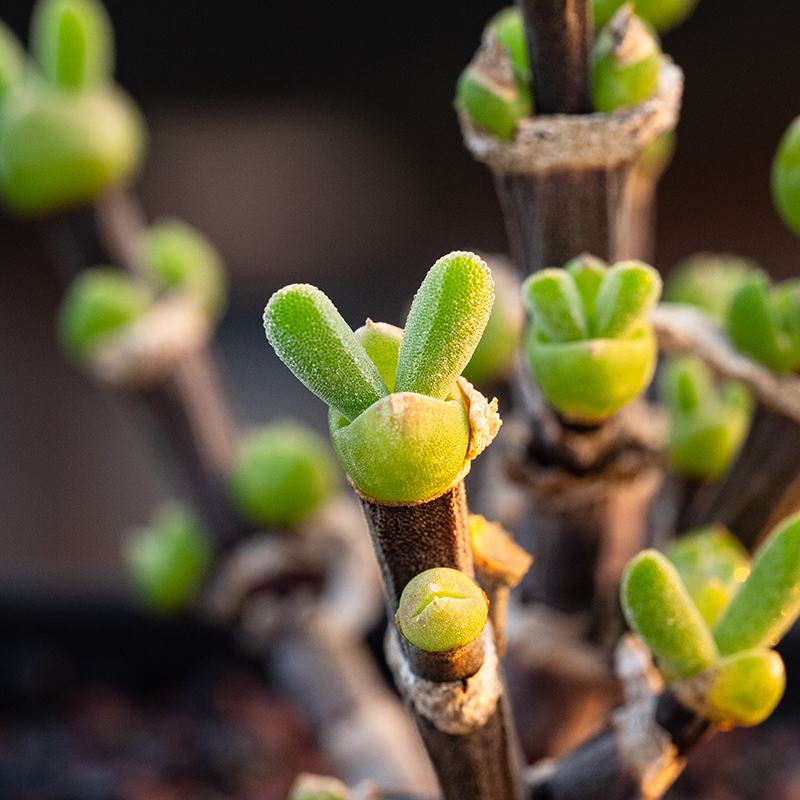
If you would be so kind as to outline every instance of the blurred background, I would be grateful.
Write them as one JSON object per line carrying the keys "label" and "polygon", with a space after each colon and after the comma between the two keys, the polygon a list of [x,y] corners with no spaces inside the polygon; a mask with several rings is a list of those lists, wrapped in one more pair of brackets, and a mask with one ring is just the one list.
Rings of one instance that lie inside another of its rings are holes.
{"label": "blurred background", "polygon": [[[263,1],[107,0],[117,35],[117,78],[144,108],[151,130],[150,156],[137,190],[150,220],[169,213],[196,225],[220,247],[230,271],[233,295],[218,338],[228,366],[227,386],[241,423],[255,424],[292,412],[324,431],[326,410],[277,361],[264,339],[260,316],[270,293],[289,281],[314,282],[332,297],[354,328],[367,317],[400,324],[405,306],[430,264],[453,248],[504,252],[505,235],[489,172],[464,150],[452,104],[455,80],[477,47],[482,27],[499,6],[487,0],[387,3],[358,0],[343,3]],[[156,501],[176,490],[137,409],[97,388],[56,353],[52,324],[60,289],[33,226],[3,219],[0,275],[0,599],[35,597],[47,602],[95,595],[127,601],[118,543],[127,530],[146,521]],[[680,259],[699,250],[734,252],[753,258],[778,277],[798,274],[800,244],[773,212],[767,184],[771,159],[781,134],[800,109],[800,5],[794,0],[701,0],[692,18],[664,38],[664,48],[685,70],[686,85],[675,160],[660,184],[656,266],[665,273]],[[26,39],[31,0],[5,0],[1,16]]]}

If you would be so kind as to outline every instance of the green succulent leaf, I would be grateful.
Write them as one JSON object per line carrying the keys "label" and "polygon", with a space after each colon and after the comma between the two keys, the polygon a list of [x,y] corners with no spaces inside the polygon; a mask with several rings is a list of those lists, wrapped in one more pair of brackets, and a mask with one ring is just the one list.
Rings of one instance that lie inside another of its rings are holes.
{"label": "green succulent leaf", "polygon": [[735,294],[729,311],[728,326],[731,338],[737,347],[777,372],[793,372],[800,366],[800,285],[797,280],[787,281],[770,291],[769,280],[764,273],[756,272],[751,274]]}
{"label": "green succulent leaf", "polygon": [[443,257],[431,268],[415,296],[406,323],[398,356],[395,391],[416,393],[443,400],[450,394],[454,382],[469,361],[480,339],[488,320],[494,299],[493,283],[490,271],[484,262],[474,254],[458,251]]}
{"label": "green succulent leaf", "polygon": [[484,627],[488,616],[488,603],[482,590],[466,575],[458,570],[447,568],[435,568],[422,572],[411,579],[402,592],[395,620],[399,630],[414,646],[429,652],[446,652],[466,645],[477,639]]}
{"label": "green succulent leaf", "polygon": [[592,98],[595,111],[609,113],[621,108],[636,106],[651,97],[657,91],[662,58],[660,45],[652,28],[638,17],[633,15],[630,3],[619,8],[609,23],[600,33],[592,50],[591,69]]}
{"label": "green succulent leaf", "polygon": [[667,548],[666,555],[677,570],[689,594],[708,625],[713,627],[721,613],[746,579],[750,571],[748,555],[741,542],[722,526],[712,526],[692,531],[680,537]]}
{"label": "green succulent leaf", "polygon": [[659,666],[668,680],[691,678],[712,664],[717,656],[717,649],[710,631],[683,584],[675,567],[657,550],[645,550],[629,562],[624,572],[621,587],[621,596],[624,613],[629,625],[645,642],[658,660]]}
{"label": "green succulent leaf", "polygon": [[396,373],[399,350],[403,335],[403,330],[387,323],[376,323],[368,319],[365,325],[355,330],[355,338],[362,346],[369,357],[376,366],[381,376],[390,392],[394,391]]}
{"label": "green succulent leaf", "polygon": [[31,34],[31,45],[44,77],[49,83],[62,89],[81,90],[97,87],[109,81],[113,70],[114,55],[113,32],[110,20],[104,6],[96,0],[38,0],[32,17]]}
{"label": "green succulent leaf", "polygon": [[749,430],[753,405],[751,396],[745,387],[727,381],[719,390],[714,386],[710,370],[700,360],[686,357],[669,360],[661,386],[663,396],[671,412],[672,421],[669,447],[671,460],[676,471],[683,475],[701,480],[715,480],[724,474],[740,450]]}
{"label": "green succulent leaf", "polygon": [[699,253],[680,263],[672,272],[667,280],[664,292],[664,300],[668,302],[689,304],[707,311],[718,323],[724,323],[727,319],[730,306],[734,296],[751,272],[758,269],[758,265],[752,261],[735,255],[723,254]]}
{"label": "green succulent leaf", "polygon": [[213,556],[212,547],[196,514],[188,507],[179,503],[171,503],[162,507],[150,527],[146,528],[128,542],[125,553],[130,576],[137,594],[144,605],[157,613],[170,614],[188,609],[193,603],[204,580]]}
{"label": "green succulent leaf", "polygon": [[25,76],[27,58],[24,48],[14,33],[5,23],[0,20],[0,101],[5,96],[11,87],[20,84]]}
{"label": "green succulent leaf", "polygon": [[800,611],[800,514],[794,514],[778,525],[758,550],[752,561],[750,575],[732,599],[714,628],[714,637],[720,652],[725,655],[751,648],[775,645],[795,621]]}
{"label": "green succulent leaf", "polygon": [[3,123],[0,127],[0,188],[5,203],[14,213],[33,216],[45,214],[87,203],[109,187],[122,185],[131,180],[141,165],[146,147],[146,129],[142,115],[130,98],[116,87],[73,93],[58,91],[35,81],[26,81],[8,91],[3,103]]}
{"label": "green succulent leaf", "polygon": [[224,307],[227,293],[227,281],[221,256],[211,243],[195,228],[176,219],[167,218],[159,221],[148,229],[144,237],[142,264],[147,274],[160,289],[176,289],[185,291],[195,296],[212,317],[218,317]]}
{"label": "green succulent leaf", "polygon": [[75,360],[82,361],[91,357],[92,353],[144,314],[150,303],[150,294],[130,276],[116,269],[96,267],[85,270],[73,281],[64,298],[60,307],[57,320],[57,331],[59,340],[66,353]]}
{"label": "green succulent leaf", "polygon": [[463,400],[461,396],[445,401],[410,392],[395,392],[375,403],[351,423],[333,409],[329,412],[329,424],[334,448],[343,467],[353,482],[364,495],[383,503],[405,503],[432,499],[450,487],[463,470],[470,440],[470,429]]}
{"label": "green succulent leaf", "polygon": [[566,263],[564,268],[573,278],[583,303],[585,316],[590,337],[594,337],[596,333],[595,322],[595,304],[597,293],[609,266],[606,262],[589,254],[583,254]]}
{"label": "green succulent leaf", "polygon": [[783,220],[794,232],[800,235],[800,115],[792,121],[781,139],[774,157],[771,173],[771,184],[773,200]]}
{"label": "green succulent leaf", "polygon": [[250,524],[266,528],[294,526],[331,496],[338,484],[339,470],[327,441],[313,431],[293,421],[280,421],[253,432],[239,445],[228,483],[230,497],[238,513]]}
{"label": "green succulent leaf", "polygon": [[650,324],[644,325],[627,339],[590,339],[576,342],[552,343],[541,341],[537,330],[532,326],[528,337],[527,350],[532,371],[537,384],[551,405],[570,420],[592,424],[606,419],[643,391],[652,380],[657,358],[657,345]]}
{"label": "green succulent leaf", "polygon": [[659,299],[662,286],[661,278],[657,271],[643,262],[631,260],[617,263],[607,271],[597,292],[595,303],[595,316],[596,336],[601,337],[618,338],[628,335],[639,325]]}
{"label": "green succulent leaf", "polygon": [[378,400],[388,394],[388,390],[378,370],[330,300],[318,288],[305,284],[293,284],[275,293],[267,304],[264,314],[264,324],[267,338],[281,359],[305,386],[348,420],[353,420]]}
{"label": "green succulent leaf", "polygon": [[473,384],[480,385],[493,381],[507,379],[513,371],[516,354],[519,348],[525,317],[520,297],[520,283],[510,268],[492,261],[491,268],[495,291],[495,299],[488,322],[478,345],[463,372],[464,377]]}
{"label": "green succulent leaf", "polygon": [[523,17],[519,8],[512,6],[501,10],[494,15],[490,21],[489,26],[491,30],[508,53],[516,69],[521,75],[529,77],[531,69],[529,52]]}
{"label": "green succulent leaf", "polygon": [[[634,9],[636,14],[650,22],[659,32],[666,32],[684,21],[692,12],[697,4],[698,0],[635,0]],[[626,0],[594,0],[593,5],[594,21],[595,27],[599,29],[605,26],[624,2]]]}
{"label": "green succulent leaf", "polygon": [[545,336],[548,342],[570,342],[588,338],[589,332],[582,298],[572,274],[563,269],[547,268],[534,273],[523,282],[522,291],[523,300],[530,311],[535,328]]}
{"label": "green succulent leaf", "polygon": [[533,114],[533,102],[530,86],[525,76],[511,59],[515,57],[506,49],[490,27],[485,34],[482,44],[472,61],[463,71],[459,77],[456,88],[456,105],[471,118],[474,123],[486,129],[500,139],[514,139],[518,121]]}
{"label": "green succulent leaf", "polygon": [[783,695],[786,681],[784,664],[779,654],[772,650],[764,648],[754,648],[720,658],[699,678],[705,686],[705,715],[722,725],[753,726],[765,720],[773,711]]}

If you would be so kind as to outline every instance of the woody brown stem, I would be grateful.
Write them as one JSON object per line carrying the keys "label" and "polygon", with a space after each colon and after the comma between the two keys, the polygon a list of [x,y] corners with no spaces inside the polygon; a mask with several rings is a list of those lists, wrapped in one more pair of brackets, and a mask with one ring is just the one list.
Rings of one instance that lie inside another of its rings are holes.
{"label": "woody brown stem", "polygon": [[[220,546],[226,546],[241,537],[248,529],[236,515],[227,498],[225,482],[234,455],[237,433],[230,407],[223,388],[216,357],[208,345],[201,345],[178,361],[174,368],[154,385],[137,388],[132,392],[145,406],[173,451],[183,474],[191,499],[195,503],[211,533]],[[69,282],[82,270],[95,265],[115,264],[144,281],[140,249],[146,222],[135,195],[126,190],[113,190],[97,198],[93,205],[67,212],[47,222],[46,234],[53,257],[65,282]]]}
{"label": "woody brown stem", "polygon": [[516,0],[524,19],[530,57],[535,108],[539,114],[582,114],[592,112],[589,61],[593,37],[592,3],[587,0]]}
{"label": "woody brown stem", "polygon": [[[419,651],[395,631],[393,635],[405,642],[387,654],[412,709],[417,725],[437,774],[445,800],[517,800],[522,797],[517,744],[498,666],[483,663],[484,631],[473,646],[438,654]],[[404,586],[419,573],[435,567],[458,569],[473,578],[474,571],[463,482],[434,499],[411,505],[386,505],[361,497],[362,503],[385,584],[390,618],[394,618]],[[477,722],[457,715],[455,720],[443,720],[440,714],[428,708],[430,696],[453,687],[462,687],[461,680],[472,677],[476,667],[488,668],[490,681],[499,691],[499,698],[477,687],[479,703],[487,709],[488,717]]]}

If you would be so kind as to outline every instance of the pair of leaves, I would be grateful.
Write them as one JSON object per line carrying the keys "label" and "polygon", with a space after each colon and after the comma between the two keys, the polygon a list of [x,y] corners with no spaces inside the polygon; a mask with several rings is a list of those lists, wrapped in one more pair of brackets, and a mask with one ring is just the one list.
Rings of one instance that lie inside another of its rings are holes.
{"label": "pair of leaves", "polygon": [[[800,614],[800,515],[791,516],[779,525],[758,550],[748,572],[740,551],[728,544],[698,547],[693,541],[675,557],[675,564],[654,549],[642,552],[627,565],[620,588],[624,613],[632,629],[643,638],[657,659],[666,679],[679,685],[692,687],[701,692],[710,716],[732,724],[755,724],[770,712],[782,694],[784,677],[778,657],[768,649],[776,644]],[[699,590],[715,587],[718,593],[716,600]],[[749,685],[738,684],[747,677]],[[704,606],[702,613],[695,598]],[[679,569],[687,575],[685,582]]]}
{"label": "pair of leaves", "polygon": [[[493,293],[491,274],[484,263],[471,253],[455,252],[442,258],[431,268],[414,299],[397,353],[393,392],[410,392],[444,400],[475,349],[491,312]],[[318,288],[305,284],[293,284],[275,293],[264,311],[264,324],[267,337],[279,356],[304,385],[347,420],[352,421],[380,399],[390,394],[390,389],[380,370],[330,300]],[[371,348],[392,348],[382,335],[372,332]],[[387,354],[376,359],[386,364]]]}
{"label": "pair of leaves", "polygon": [[603,261],[589,256],[583,256],[568,263],[563,269],[549,268],[534,273],[523,283],[523,298],[531,313],[534,324],[549,342],[568,342],[596,338],[622,338],[628,335],[639,325],[658,300],[661,288],[661,278],[651,266],[637,261],[621,262],[609,268]]}
{"label": "pair of leaves", "polygon": [[753,406],[752,398],[745,388],[733,382],[727,382],[718,387],[714,383],[710,370],[699,360],[686,357],[673,359],[668,362],[661,384],[662,396],[671,413],[670,454],[674,468],[683,475],[702,480],[715,480],[723,475],[739,451],[749,430]]}
{"label": "pair of leaves", "polygon": [[788,280],[774,287],[770,286],[769,278],[761,271],[752,273],[735,294],[729,311],[728,326],[731,338],[738,348],[751,355],[773,370],[780,372],[794,372],[800,365],[800,279]]}

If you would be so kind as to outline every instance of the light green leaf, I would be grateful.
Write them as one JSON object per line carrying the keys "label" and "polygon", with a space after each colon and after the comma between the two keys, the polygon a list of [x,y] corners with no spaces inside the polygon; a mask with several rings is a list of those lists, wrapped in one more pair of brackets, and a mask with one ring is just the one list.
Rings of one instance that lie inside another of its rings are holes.
{"label": "light green leaf", "polygon": [[522,291],[523,300],[532,314],[534,327],[546,336],[550,342],[568,342],[586,339],[589,333],[583,301],[575,280],[571,274],[563,269],[548,268],[535,272],[523,282]]}
{"label": "light green leaf", "polygon": [[617,263],[608,270],[598,291],[595,302],[595,317],[596,333],[597,337],[619,338],[627,335],[639,325],[659,300],[662,284],[659,272],[641,261],[630,260]]}

